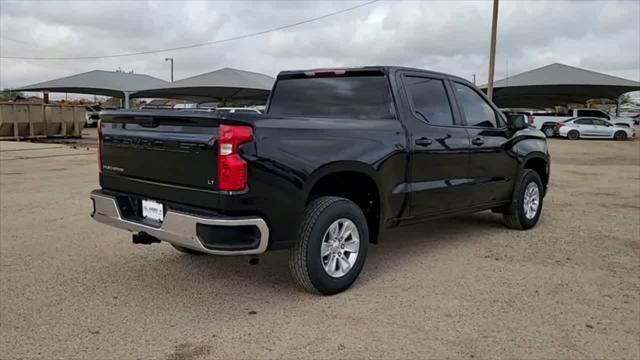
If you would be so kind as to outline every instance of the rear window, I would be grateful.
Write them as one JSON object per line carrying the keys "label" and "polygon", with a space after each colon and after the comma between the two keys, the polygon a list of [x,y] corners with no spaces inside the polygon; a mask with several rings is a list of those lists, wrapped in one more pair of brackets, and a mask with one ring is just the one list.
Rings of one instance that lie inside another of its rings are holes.
{"label": "rear window", "polygon": [[273,92],[268,114],[281,115],[326,117],[337,118],[341,117],[364,118],[394,118],[391,95],[386,78],[382,75],[368,75],[362,76],[303,78],[279,79]]}
{"label": "rear window", "polygon": [[587,116],[599,118],[610,118],[605,113],[599,110],[577,110],[577,115],[580,116]]}

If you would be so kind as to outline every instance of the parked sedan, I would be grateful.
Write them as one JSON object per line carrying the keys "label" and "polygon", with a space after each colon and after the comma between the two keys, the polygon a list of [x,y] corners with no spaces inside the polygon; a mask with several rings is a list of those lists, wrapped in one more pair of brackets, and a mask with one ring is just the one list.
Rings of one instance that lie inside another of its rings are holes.
{"label": "parked sedan", "polygon": [[555,131],[558,136],[565,137],[569,139],[574,140],[581,138],[591,138],[589,139],[602,138],[620,140],[624,140],[635,136],[635,131],[630,127],[615,125],[603,119],[588,117],[576,117],[561,122],[556,125]]}

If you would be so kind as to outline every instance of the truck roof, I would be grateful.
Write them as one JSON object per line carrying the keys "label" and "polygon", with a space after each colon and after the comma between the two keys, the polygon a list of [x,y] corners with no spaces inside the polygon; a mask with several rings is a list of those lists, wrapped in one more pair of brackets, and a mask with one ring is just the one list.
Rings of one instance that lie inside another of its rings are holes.
{"label": "truck roof", "polygon": [[319,73],[334,73],[338,75],[344,74],[346,72],[354,73],[361,72],[369,72],[376,73],[374,72],[388,74],[394,71],[401,70],[443,76],[462,81],[469,83],[469,81],[463,78],[454,75],[423,69],[399,66],[390,66],[377,65],[373,66],[351,67],[320,68],[281,71],[277,76],[277,79],[289,78],[303,75],[312,76]]}

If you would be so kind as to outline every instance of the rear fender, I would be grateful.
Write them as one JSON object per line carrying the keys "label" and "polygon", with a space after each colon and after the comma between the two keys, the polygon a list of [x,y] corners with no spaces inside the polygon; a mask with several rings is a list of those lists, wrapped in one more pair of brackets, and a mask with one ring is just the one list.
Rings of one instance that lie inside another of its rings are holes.
{"label": "rear fender", "polygon": [[321,166],[310,174],[307,178],[303,187],[303,195],[305,199],[307,199],[316,183],[325,176],[333,173],[344,172],[357,172],[369,176],[375,183],[378,189],[380,189],[380,182],[378,178],[378,174],[373,167],[365,163],[354,161],[339,161]]}

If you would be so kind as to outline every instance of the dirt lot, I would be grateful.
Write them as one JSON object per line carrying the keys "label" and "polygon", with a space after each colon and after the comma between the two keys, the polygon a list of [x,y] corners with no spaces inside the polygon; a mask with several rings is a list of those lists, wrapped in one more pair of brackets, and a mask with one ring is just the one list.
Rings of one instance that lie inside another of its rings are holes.
{"label": "dirt lot", "polygon": [[94,151],[58,144],[0,144],[0,358],[77,358],[100,359],[145,358],[178,359],[223,358],[477,358],[586,359],[640,358],[640,140],[624,142],[551,140],[552,166],[551,186],[539,227],[523,233],[504,229],[499,216],[488,212],[394,230],[381,244],[372,248],[360,280],[346,293],[326,298],[306,294],[295,287],[288,273],[286,252],[268,253],[257,266],[248,265],[247,258],[181,255],[166,244],[148,246],[132,245],[128,234],[91,221],[88,192],[98,185]]}

